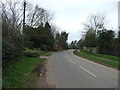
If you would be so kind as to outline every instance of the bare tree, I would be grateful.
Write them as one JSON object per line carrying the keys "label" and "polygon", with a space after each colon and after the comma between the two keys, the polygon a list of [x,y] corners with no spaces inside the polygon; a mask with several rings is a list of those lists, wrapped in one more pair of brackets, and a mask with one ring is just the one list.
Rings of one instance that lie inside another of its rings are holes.
{"label": "bare tree", "polygon": [[51,27],[54,37],[55,38],[57,34],[58,34],[61,29],[61,28],[54,24],[51,24]]}
{"label": "bare tree", "polygon": [[15,28],[15,30],[20,30],[21,28],[22,23],[22,19],[23,11],[22,13],[23,7],[23,3],[18,2],[16,1],[17,2],[7,1],[3,1],[5,2],[1,2],[2,14],[2,19],[4,19],[4,21],[8,22],[6,23],[10,23],[8,24],[13,28]]}
{"label": "bare tree", "polygon": [[84,26],[86,30],[93,29],[95,32],[96,33],[100,30],[101,30],[105,29],[106,25],[105,27],[106,23],[106,19],[105,15],[97,14],[91,14],[88,18],[87,22],[83,24],[85,25]]}
{"label": "bare tree", "polygon": [[[53,16],[53,14],[52,14],[46,10],[42,8],[41,8],[37,5],[34,7],[30,7],[32,9],[28,11],[27,14],[27,22],[26,22],[29,26],[34,27],[38,26],[42,23],[45,24],[45,22],[50,22],[52,20]],[[29,8],[29,6],[27,7]]]}

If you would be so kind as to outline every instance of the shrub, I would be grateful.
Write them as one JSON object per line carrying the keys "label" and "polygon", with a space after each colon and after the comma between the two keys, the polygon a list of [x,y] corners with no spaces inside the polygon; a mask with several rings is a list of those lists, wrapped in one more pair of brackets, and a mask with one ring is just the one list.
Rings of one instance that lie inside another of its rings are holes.
{"label": "shrub", "polygon": [[39,57],[39,55],[40,57],[39,52],[35,51],[24,51],[24,55],[30,57]]}
{"label": "shrub", "polygon": [[33,48],[34,51],[40,51],[42,49],[38,48]]}
{"label": "shrub", "polygon": [[25,51],[31,51],[31,49],[27,48],[25,48]]}
{"label": "shrub", "polygon": [[34,43],[30,41],[26,40],[24,42],[24,47],[26,47],[32,49],[33,49],[34,45]]}
{"label": "shrub", "polygon": [[51,49],[51,46],[47,45],[42,45],[41,49],[46,51]]}
{"label": "shrub", "polygon": [[18,49],[16,48],[11,44],[3,40],[2,43],[2,58],[3,62],[9,61],[12,60],[18,60],[18,59],[21,55],[21,51],[22,53],[21,49]]}
{"label": "shrub", "polygon": [[12,22],[13,22],[11,18],[13,16],[10,16],[7,20],[4,16],[3,14],[2,23],[2,58],[3,62],[14,60],[20,60],[19,57],[21,57],[22,53],[23,45],[23,34],[21,33],[21,29],[18,27],[16,26],[18,26],[16,22],[15,22],[13,26],[11,23]]}

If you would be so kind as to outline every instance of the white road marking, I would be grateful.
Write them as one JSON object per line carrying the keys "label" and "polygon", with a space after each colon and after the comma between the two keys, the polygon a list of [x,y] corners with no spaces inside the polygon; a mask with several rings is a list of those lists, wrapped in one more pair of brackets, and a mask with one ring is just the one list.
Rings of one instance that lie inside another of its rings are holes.
{"label": "white road marking", "polygon": [[64,55],[69,61],[75,64],[75,62],[71,60],[71,59]]}
{"label": "white road marking", "polygon": [[[98,77],[86,69],[79,65],[79,68],[81,68],[87,72],[88,73],[97,78]],[[75,62],[71,60],[71,59],[64,55],[69,61],[75,64]]]}
{"label": "white road marking", "polygon": [[68,60],[75,64],[75,62],[70,59]]}
{"label": "white road marking", "polygon": [[97,76],[92,73],[81,66],[79,64],[79,68],[81,68],[93,76],[97,78]]}

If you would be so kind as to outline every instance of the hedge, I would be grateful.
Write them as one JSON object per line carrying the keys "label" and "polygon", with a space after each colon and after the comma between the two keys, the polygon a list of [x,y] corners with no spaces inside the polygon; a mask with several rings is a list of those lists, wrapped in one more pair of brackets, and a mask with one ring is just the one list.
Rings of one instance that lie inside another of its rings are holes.
{"label": "hedge", "polygon": [[24,55],[30,57],[39,57],[40,56],[39,52],[35,51],[24,51]]}

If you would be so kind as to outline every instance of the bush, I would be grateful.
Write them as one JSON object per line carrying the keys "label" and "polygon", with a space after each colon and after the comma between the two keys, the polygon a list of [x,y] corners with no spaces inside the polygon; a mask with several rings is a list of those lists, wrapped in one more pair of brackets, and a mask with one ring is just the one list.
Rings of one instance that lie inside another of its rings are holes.
{"label": "bush", "polygon": [[24,48],[25,51],[30,51],[32,50],[28,48]]}
{"label": "bush", "polygon": [[47,51],[51,49],[51,46],[47,45],[42,45],[41,49]]}
{"label": "bush", "polygon": [[40,51],[42,49],[38,48],[33,48],[34,51]]}
{"label": "bush", "polygon": [[21,52],[23,52],[19,49],[16,49],[13,45],[3,40],[2,43],[2,58],[3,62],[9,61],[12,60],[19,60],[17,59],[21,56]]}
{"label": "bush", "polygon": [[39,55],[40,57],[39,52],[35,51],[24,51],[24,55],[30,57],[39,57]]}
{"label": "bush", "polygon": [[18,58],[20,58],[22,54],[23,44],[23,34],[22,34],[20,29],[19,28],[15,28],[17,27],[17,23],[16,23],[13,25],[11,25],[11,19],[10,18],[12,17],[9,17],[9,20],[7,20],[4,16],[3,14],[2,23],[2,28],[3,26],[2,31],[2,58],[3,62],[5,62],[13,60],[21,60]]}
{"label": "bush", "polygon": [[30,41],[26,40],[24,42],[24,47],[26,47],[32,49],[33,49],[34,45],[34,43]]}

